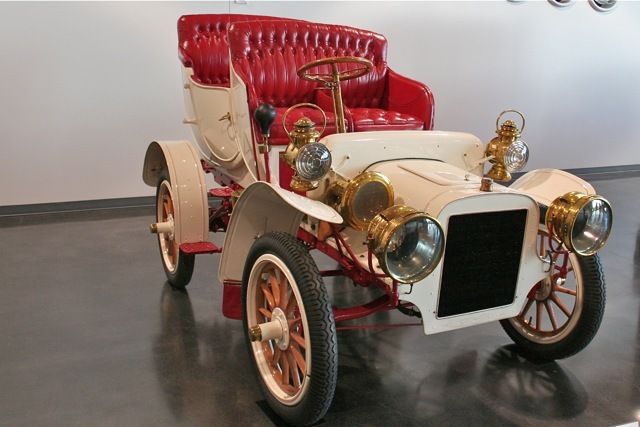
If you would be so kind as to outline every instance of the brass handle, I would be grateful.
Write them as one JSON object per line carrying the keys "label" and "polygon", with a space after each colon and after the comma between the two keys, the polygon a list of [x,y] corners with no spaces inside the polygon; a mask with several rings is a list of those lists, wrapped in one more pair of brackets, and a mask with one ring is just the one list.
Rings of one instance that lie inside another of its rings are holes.
{"label": "brass handle", "polygon": [[311,107],[317,109],[322,114],[323,120],[323,125],[322,129],[319,133],[322,135],[326,128],[327,122],[327,118],[325,113],[318,105],[311,103],[298,103],[291,107],[287,109],[287,110],[283,116],[282,121],[283,127],[286,133],[289,137],[291,132],[286,128],[286,118],[290,112],[297,108],[304,107]]}
{"label": "brass handle", "polygon": [[496,123],[496,131],[498,131],[500,127],[499,123],[502,116],[506,114],[507,113],[515,113],[521,117],[522,121],[522,125],[520,129],[519,129],[521,134],[524,129],[525,125],[525,119],[524,115],[520,112],[516,110],[512,109],[509,109],[502,111],[497,118]]}

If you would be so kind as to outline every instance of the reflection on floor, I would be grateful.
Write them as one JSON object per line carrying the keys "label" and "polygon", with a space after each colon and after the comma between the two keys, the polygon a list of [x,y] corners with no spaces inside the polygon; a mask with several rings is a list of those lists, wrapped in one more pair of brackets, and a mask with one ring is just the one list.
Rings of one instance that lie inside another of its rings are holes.
{"label": "reflection on floor", "polygon": [[[147,215],[78,221],[77,217],[0,228],[1,251],[0,262],[3,296],[0,302],[0,334],[3,338],[0,365],[0,425],[15,426],[51,425],[193,425],[197,426],[270,425],[275,423],[258,404],[262,399],[252,374],[240,322],[225,319],[220,312],[221,294],[217,279],[217,256],[199,257],[189,293],[174,291],[165,284],[154,240],[146,229]],[[609,246],[601,253],[608,286],[607,308],[601,330],[591,345],[577,356],[554,363],[537,363],[521,357],[497,323],[425,337],[419,327],[339,332],[339,381],[335,400],[322,425],[429,425],[440,426],[475,425],[536,426],[561,425],[615,425],[636,421],[640,415],[640,226],[638,189],[640,177],[595,181],[597,189],[612,202],[617,217]],[[338,301],[367,299],[363,292],[353,292],[349,284],[338,279],[328,284]],[[396,312],[380,314],[371,322],[415,321]]]}

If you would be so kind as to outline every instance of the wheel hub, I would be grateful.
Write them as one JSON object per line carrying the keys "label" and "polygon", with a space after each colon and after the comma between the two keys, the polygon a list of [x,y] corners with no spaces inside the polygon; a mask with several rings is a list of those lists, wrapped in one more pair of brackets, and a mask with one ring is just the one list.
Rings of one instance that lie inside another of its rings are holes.
{"label": "wheel hub", "polygon": [[551,293],[553,288],[551,278],[547,277],[539,283],[536,291],[534,296],[536,301],[542,301],[547,300]]}
{"label": "wheel hub", "polygon": [[268,341],[273,340],[275,345],[281,350],[288,350],[290,338],[289,331],[289,327],[287,318],[283,310],[278,307],[275,307],[271,315],[271,321],[263,323],[253,326],[249,329],[251,341]]}
{"label": "wheel hub", "polygon": [[272,321],[278,321],[282,329],[282,333],[280,337],[274,339],[274,343],[282,350],[286,350],[289,345],[289,333],[288,322],[285,313],[280,308],[276,307],[272,313]]}

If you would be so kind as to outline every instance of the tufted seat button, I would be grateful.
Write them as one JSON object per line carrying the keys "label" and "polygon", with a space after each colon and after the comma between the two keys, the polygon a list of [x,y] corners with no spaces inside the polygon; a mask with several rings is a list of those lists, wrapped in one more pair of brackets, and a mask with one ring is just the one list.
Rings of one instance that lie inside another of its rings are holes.
{"label": "tufted seat button", "polygon": [[420,130],[424,129],[424,122],[421,120],[411,115],[402,113],[375,108],[349,108],[349,113],[354,131],[358,132],[386,130]]}

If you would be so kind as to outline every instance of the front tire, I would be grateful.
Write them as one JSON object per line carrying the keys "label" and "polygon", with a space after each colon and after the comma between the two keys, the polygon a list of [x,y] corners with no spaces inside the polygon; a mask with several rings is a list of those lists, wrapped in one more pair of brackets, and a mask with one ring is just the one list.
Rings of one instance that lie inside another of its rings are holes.
{"label": "front tire", "polygon": [[[266,234],[255,241],[249,253],[244,269],[242,301],[243,305],[243,323],[249,354],[260,386],[270,407],[287,422],[296,425],[310,425],[320,420],[325,414],[332,402],[336,386],[338,361],[336,330],[331,304],[318,269],[305,246],[290,234],[279,232]],[[278,336],[272,339],[258,338],[253,332],[257,327],[278,321]]]}
{"label": "front tire", "polygon": [[[604,312],[606,298],[605,285],[601,264],[598,256],[581,256],[567,251],[562,247],[565,252],[553,256],[553,271],[549,277],[535,285],[527,297],[527,302],[519,315],[510,319],[501,320],[502,327],[514,342],[523,350],[524,354],[536,359],[551,360],[566,358],[579,352],[591,342],[600,326]],[[545,242],[548,238],[546,228],[541,227],[539,234],[540,253],[544,254]],[[565,262],[569,271],[562,278],[562,266]]]}
{"label": "front tire", "polygon": [[[158,241],[162,264],[169,284],[175,288],[180,289],[185,289],[191,279],[194,268],[195,255],[186,255],[181,251],[173,233],[158,233]],[[179,212],[175,205],[173,195],[171,183],[165,169],[160,175],[156,191],[156,220],[158,223],[168,221],[178,223],[178,218]]]}

